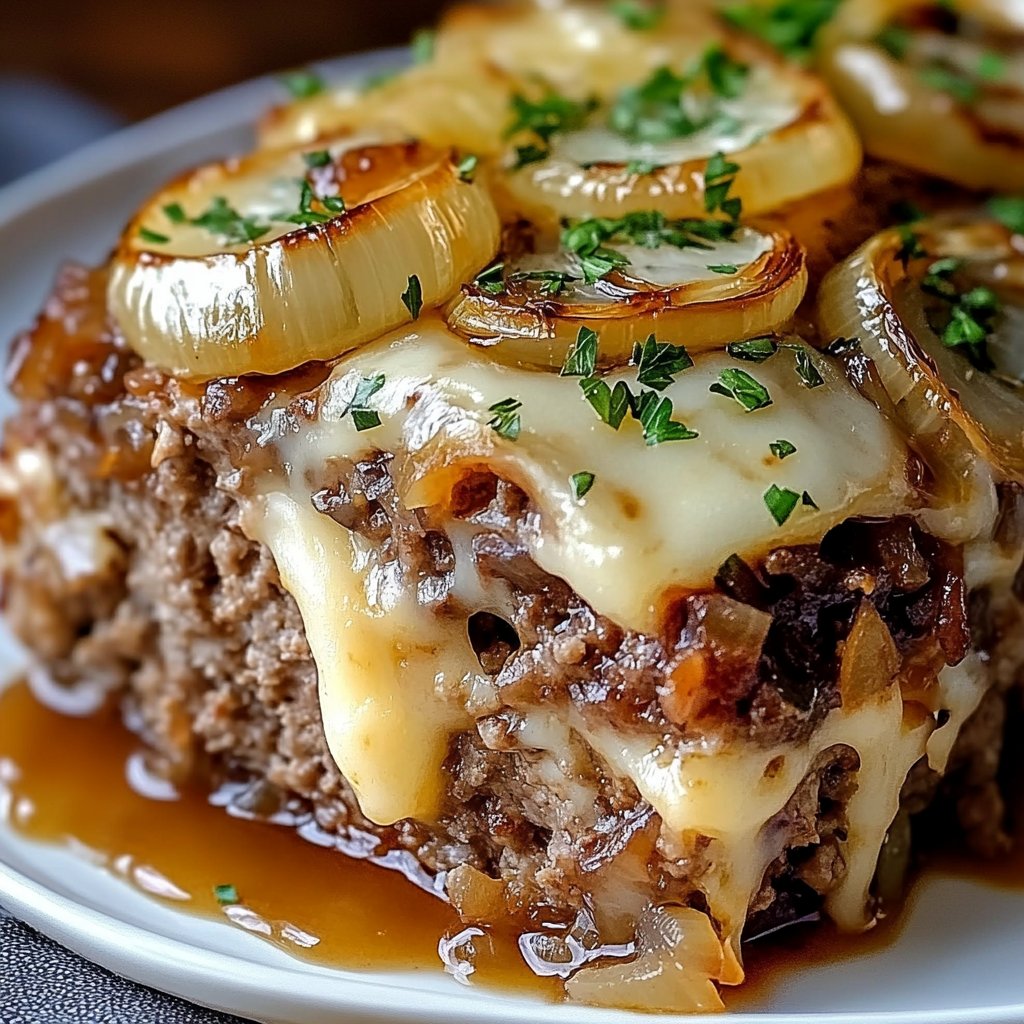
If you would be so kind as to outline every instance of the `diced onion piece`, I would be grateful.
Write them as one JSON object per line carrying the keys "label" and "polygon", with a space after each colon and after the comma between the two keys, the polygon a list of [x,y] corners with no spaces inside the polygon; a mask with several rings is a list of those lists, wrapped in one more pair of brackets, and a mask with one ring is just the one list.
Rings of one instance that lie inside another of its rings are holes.
{"label": "diced onion piece", "polygon": [[583,968],[565,984],[571,999],[597,1006],[671,1013],[717,1012],[725,1009],[713,980],[721,979],[725,969],[722,945],[707,915],[691,908],[661,907],[647,911],[641,919],[637,937],[638,956],[630,962],[614,962]]}
{"label": "diced onion piece", "polygon": [[[109,305],[129,344],[148,361],[180,375],[206,378],[247,373],[275,374],[309,361],[330,359],[412,319],[419,310],[448,302],[461,283],[494,257],[500,228],[491,198],[483,185],[463,180],[451,154],[416,142],[373,144],[350,138],[319,145],[319,166],[309,167],[301,149],[264,153],[203,168],[176,181],[149,200],[126,230],[114,259],[108,293]],[[303,181],[315,197],[341,196],[348,212],[335,213],[318,199],[311,206],[316,222],[303,226],[286,221],[289,214],[301,214]],[[240,227],[194,223],[205,212],[219,210],[221,220],[248,218]]]}
{"label": "diced onion piece", "polygon": [[861,145],[852,127],[819,78],[755,52],[749,82],[741,98],[721,101],[722,112],[732,119],[726,128],[708,127],[691,136],[654,143],[633,142],[605,127],[601,110],[582,130],[553,136],[548,158],[507,173],[500,183],[499,202],[509,216],[518,215],[540,223],[559,218],[614,217],[644,209],[656,209],[673,218],[701,216],[705,213],[705,169],[709,158],[720,151],[741,166],[730,195],[741,198],[746,214],[765,212],[800,198],[850,182],[861,166]]}
{"label": "diced onion piece", "polygon": [[[901,44],[907,51],[898,59],[879,42],[880,33],[923,7],[918,0],[847,0],[832,23],[822,34],[820,68],[855,124],[869,153],[973,188],[1018,189],[1024,180],[1024,45],[1019,41],[1024,30],[1024,14],[1012,15],[1015,5],[984,0],[963,0],[955,8],[969,25],[1005,34],[1006,46],[994,51],[989,41],[907,25]],[[978,95],[966,101],[937,86],[929,68],[944,69],[972,84]],[[979,72],[987,58],[997,61],[998,75],[988,77]]]}
{"label": "diced onion piece", "polygon": [[259,144],[270,149],[310,143],[341,130],[387,124],[428,143],[444,147],[451,146],[483,156],[501,151],[513,88],[505,76],[492,68],[481,67],[471,70],[430,64],[410,69],[367,90],[344,86],[272,110],[259,125]]}
{"label": "diced onion piece", "polygon": [[[823,336],[857,338],[875,368],[893,409],[932,474],[931,485],[956,516],[950,522],[964,539],[974,536],[994,512],[990,472],[1007,479],[1024,481],[1024,367],[1018,326],[1024,321],[1024,258],[1013,235],[999,224],[981,219],[943,219],[914,226],[925,257],[901,259],[907,240],[897,228],[878,234],[825,278],[819,293],[819,322]],[[998,367],[992,374],[977,369],[964,353],[944,344],[929,320],[921,283],[932,263],[943,256],[964,260],[965,272],[999,290],[1004,308],[987,346]]]}
{"label": "diced onion piece", "polygon": [[[584,284],[577,257],[563,251],[520,258],[506,263],[503,293],[491,295],[477,283],[467,284],[448,309],[449,327],[474,343],[487,347],[493,357],[505,363],[561,367],[582,326],[599,332],[602,365],[627,363],[634,345],[655,332],[660,339],[682,342],[692,351],[718,348],[729,342],[777,331],[793,316],[805,293],[807,280],[803,250],[792,236],[783,232],[764,234],[744,227],[732,241],[709,243],[709,248],[680,248],[666,244],[652,250],[630,244],[612,247],[630,258],[630,264],[591,285]],[[545,293],[543,273],[563,273],[570,279],[556,294]],[[719,273],[708,268],[736,265],[737,273]]]}

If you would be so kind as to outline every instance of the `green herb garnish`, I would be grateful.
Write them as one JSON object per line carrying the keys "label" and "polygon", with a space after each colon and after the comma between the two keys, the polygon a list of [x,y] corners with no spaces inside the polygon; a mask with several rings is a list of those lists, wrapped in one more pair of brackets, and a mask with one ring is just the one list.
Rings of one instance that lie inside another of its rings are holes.
{"label": "green herb garnish", "polygon": [[215,235],[226,244],[238,244],[255,241],[270,231],[270,225],[249,217],[244,217],[228,203],[224,197],[218,196],[211,201],[210,206],[200,215],[189,222]]}
{"label": "green herb garnish", "polygon": [[1011,231],[1018,234],[1024,234],[1024,196],[997,196],[990,199],[987,204],[987,209],[990,215]]}
{"label": "green herb garnish", "polygon": [[661,392],[674,382],[674,376],[695,365],[684,346],[658,342],[652,333],[643,344],[635,343],[632,352],[631,361],[637,368],[637,383]]}
{"label": "green herb garnish", "polygon": [[735,26],[762,39],[788,56],[803,60],[809,56],[818,32],[833,16],[842,0],[782,0],[769,4],[755,0],[753,2],[732,4],[723,10],[723,16]]}
{"label": "green herb garnish", "polygon": [[673,409],[673,402],[668,397],[660,397],[653,391],[642,391],[640,395],[634,398],[632,404],[633,415],[641,424],[645,441],[649,447],[668,442],[694,439],[700,435],[684,424],[672,419]]}
{"label": "green herb garnish", "polygon": [[799,346],[793,346],[795,351],[796,371],[805,387],[814,389],[823,385],[824,380],[817,366],[806,349]]}
{"label": "green herb garnish", "polygon": [[646,31],[655,28],[664,18],[666,9],[664,0],[618,0],[612,0],[609,4],[609,10],[620,19],[625,27],[635,31]]}
{"label": "green herb garnish", "polygon": [[773,483],[763,495],[765,504],[777,524],[781,526],[788,520],[800,502],[801,498],[800,494],[786,488],[780,488]]}
{"label": "green herb garnish", "polygon": [[784,439],[780,439],[770,444],[769,447],[773,455],[782,460],[796,453],[797,449],[792,443]]}
{"label": "green herb garnish", "polygon": [[473,154],[467,154],[461,158],[456,167],[457,172],[460,180],[465,183],[471,183],[474,179],[479,163],[479,157]]}
{"label": "green herb garnish", "polygon": [[406,291],[402,293],[401,299],[414,320],[418,319],[423,305],[422,290],[420,279],[415,275],[411,275],[408,279]]}
{"label": "green herb garnish", "polygon": [[320,168],[331,164],[331,156],[328,150],[322,149],[303,153],[303,160],[307,167],[311,168]]}
{"label": "green herb garnish", "polygon": [[519,411],[522,407],[522,403],[518,400],[513,398],[507,398],[490,406],[487,411],[494,414],[487,424],[500,436],[511,441],[517,440],[521,431],[521,420]]}
{"label": "green herb garnish", "polygon": [[352,400],[347,410],[351,415],[356,430],[360,432],[377,427],[381,422],[379,414],[369,406],[370,399],[383,388],[385,381],[385,374],[378,374],[373,377],[361,377]]}
{"label": "green herb garnish", "polygon": [[436,34],[432,29],[419,29],[414,33],[410,42],[410,47],[414,64],[428,64],[434,57]]}
{"label": "green herb garnish", "polygon": [[734,275],[738,273],[739,268],[733,264],[716,264],[714,265],[708,265],[706,269],[710,272],[723,275]]}
{"label": "green herb garnish", "polygon": [[718,381],[710,386],[709,390],[713,393],[732,398],[749,413],[772,405],[772,399],[766,387],[744,369],[728,368],[720,372]]}
{"label": "green herb garnish", "polygon": [[592,378],[596,372],[598,345],[598,334],[585,326],[580,328],[575,342],[567,353],[562,367],[560,371],[560,376],[575,376],[587,378]]}
{"label": "green herb garnish", "polygon": [[504,293],[505,289],[504,275],[505,269],[504,263],[497,263],[479,273],[473,283],[481,291],[489,295],[496,296]]}
{"label": "green herb garnish", "polygon": [[163,212],[172,223],[179,224],[183,224],[187,222],[188,218],[183,208],[180,203],[174,202],[163,206]]}
{"label": "green herb garnish", "polygon": [[239,903],[239,896],[236,888],[232,883],[213,886],[213,893],[218,903],[223,906],[236,905]]}
{"label": "green herb garnish", "polygon": [[602,421],[614,429],[618,430],[626,414],[631,409],[632,395],[626,383],[618,380],[613,389],[602,379],[593,376],[580,379],[580,387],[587,402],[591,405]]}
{"label": "green herb garnish", "polygon": [[167,244],[170,240],[169,236],[160,233],[144,226],[140,226],[138,231],[139,237],[149,244]]}
{"label": "green herb garnish", "polygon": [[300,68],[282,73],[279,78],[291,96],[295,99],[306,99],[322,93],[326,87],[324,80],[315,72],[308,68]]}
{"label": "green herb garnish", "polygon": [[772,337],[764,336],[731,343],[726,346],[726,351],[732,358],[743,361],[761,363],[778,353],[779,345]]}
{"label": "green herb garnish", "polygon": [[722,212],[733,222],[738,221],[742,211],[742,200],[737,197],[729,198],[729,194],[735,181],[735,177],[740,168],[738,164],[728,161],[722,152],[718,152],[709,159],[704,175],[705,187],[704,206],[708,213]]}
{"label": "green herb garnish", "polygon": [[585,471],[574,473],[570,479],[574,498],[578,501],[583,499],[592,488],[596,479],[595,474]]}

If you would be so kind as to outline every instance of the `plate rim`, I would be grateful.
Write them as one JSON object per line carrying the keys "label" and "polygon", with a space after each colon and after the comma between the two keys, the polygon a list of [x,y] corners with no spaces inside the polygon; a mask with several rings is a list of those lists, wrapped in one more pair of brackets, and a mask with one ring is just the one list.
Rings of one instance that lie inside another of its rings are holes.
{"label": "plate rim", "polygon": [[[345,970],[346,999],[327,1011],[317,993],[303,990],[302,984],[271,992],[254,962],[148,930],[59,894],[6,862],[0,852],[0,902],[16,918],[90,961],[133,981],[222,1012],[239,1014],[239,1003],[210,997],[215,991],[244,997],[249,1005],[280,1006],[265,1020],[287,1020],[290,1006],[301,1006],[342,1020],[341,1013],[397,1022],[450,1021],[454,1010],[462,1020],[496,1024],[587,1024],[607,1021],[611,1015],[631,1020],[685,1024],[725,1020],[731,1024],[992,1024],[1017,1024],[1024,1019],[1024,1002],[949,1010],[915,1010],[815,1013],[744,1012],[722,1016],[643,1015],[531,1000],[484,989],[486,997],[462,1004],[456,996],[398,983],[395,978]],[[34,206],[62,197],[72,182],[82,187],[130,164],[166,153],[197,138],[196,123],[228,129],[252,121],[250,110],[257,113],[281,98],[274,75],[266,75],[222,89],[117,131],[0,188],[0,233]],[[363,52],[309,64],[334,80],[400,65],[408,59],[408,49],[399,47]],[[310,972],[282,967],[265,967],[276,976],[309,980]],[[415,998],[381,1007],[381,992],[407,992]]]}

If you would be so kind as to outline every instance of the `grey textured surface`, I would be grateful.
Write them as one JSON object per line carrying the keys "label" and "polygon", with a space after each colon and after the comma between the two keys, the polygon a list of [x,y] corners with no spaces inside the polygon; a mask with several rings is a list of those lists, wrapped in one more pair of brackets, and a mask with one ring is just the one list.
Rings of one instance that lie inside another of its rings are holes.
{"label": "grey textured surface", "polygon": [[13,919],[0,907],[0,1024],[243,1024],[239,1019],[199,1008],[120,978],[80,958]]}

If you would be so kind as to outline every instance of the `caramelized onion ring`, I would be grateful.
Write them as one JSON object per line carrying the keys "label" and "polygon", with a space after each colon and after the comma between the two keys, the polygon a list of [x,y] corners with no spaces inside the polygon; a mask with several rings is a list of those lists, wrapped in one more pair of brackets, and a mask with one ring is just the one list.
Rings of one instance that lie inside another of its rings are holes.
{"label": "caramelized onion ring", "polygon": [[[748,229],[749,234],[764,241],[759,254],[735,273],[665,285],[644,281],[642,268],[624,267],[600,284],[602,290],[566,288],[566,294],[546,295],[527,287],[506,284],[503,294],[490,295],[477,284],[466,285],[448,309],[449,326],[458,334],[489,349],[491,355],[502,362],[560,368],[581,327],[597,330],[601,339],[601,361],[607,366],[627,363],[634,345],[655,332],[659,338],[684,343],[692,352],[718,348],[732,341],[775,332],[792,317],[806,292],[807,278],[803,249],[791,235],[783,232],[762,236]],[[717,250],[697,251],[704,262],[714,262]],[[663,246],[657,253],[678,254],[669,246]]]}
{"label": "caramelized onion ring", "polygon": [[[828,275],[820,288],[818,317],[823,336],[856,338],[873,363],[892,407],[931,473],[942,504],[953,512],[952,531],[966,539],[974,535],[994,513],[990,472],[1004,479],[1024,482],[1024,385],[978,370],[965,355],[944,344],[928,319],[921,283],[930,266],[941,257],[958,257],[975,277],[1007,288],[1009,315],[1018,316],[1024,305],[1024,256],[1019,239],[1000,225],[983,219],[944,219],[920,225],[916,231],[926,256],[901,260],[906,238],[898,228],[880,233]],[[1003,365],[1021,367],[1020,339],[1007,330],[1006,344],[1017,348],[1006,353]]]}
{"label": "caramelized onion ring", "polygon": [[[203,378],[246,373],[275,374],[309,361],[330,359],[410,320],[418,310],[414,293],[402,299],[415,276],[425,309],[447,302],[462,282],[494,256],[500,228],[491,198],[483,185],[463,180],[451,154],[413,142],[375,145],[344,138],[327,147],[330,163],[308,170],[301,150],[264,153],[203,168],[176,181],[148,201],[126,231],[113,261],[108,303],[129,344],[146,359],[175,373]],[[334,212],[315,200],[313,222],[300,227],[281,218],[302,208],[300,185],[304,180],[317,197],[340,192],[348,212]],[[219,217],[201,226],[194,222],[204,211],[219,211]]]}
{"label": "caramelized onion ring", "polygon": [[[809,73],[774,60],[756,51],[755,77],[750,90],[751,109],[763,116],[766,89],[777,91],[778,123],[766,122],[763,135],[739,136],[740,144],[725,138],[696,136],[690,140],[672,140],[651,148],[614,137],[609,130],[589,128],[553,138],[550,157],[506,174],[499,187],[499,202],[509,216],[519,215],[539,223],[561,218],[616,217],[643,209],[656,209],[673,218],[703,216],[705,211],[705,169],[708,159],[720,149],[741,167],[731,194],[741,199],[747,215],[773,210],[787,203],[850,182],[861,166],[862,150],[854,130],[821,81]],[[634,161],[659,164],[647,173],[637,170]]]}
{"label": "caramelized onion ring", "polygon": [[[877,42],[879,34],[899,16],[922,6],[913,0],[847,0],[834,20],[822,33],[820,68],[860,132],[868,153],[974,188],[1018,190],[1024,180],[1024,90],[1010,82],[991,95],[987,85],[977,100],[969,103],[958,102],[949,92],[936,88],[916,67],[897,59]],[[1024,33],[1024,17],[1014,21],[1010,4],[965,0],[956,9],[995,31]],[[1024,47],[1018,46],[1014,62],[1024,66]],[[944,37],[933,31],[929,36],[941,49]],[[978,43],[978,55],[987,52]]]}

